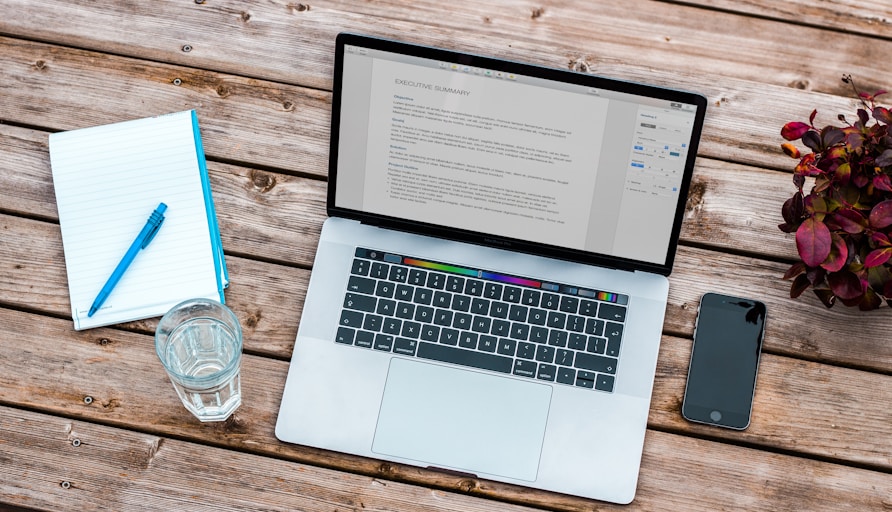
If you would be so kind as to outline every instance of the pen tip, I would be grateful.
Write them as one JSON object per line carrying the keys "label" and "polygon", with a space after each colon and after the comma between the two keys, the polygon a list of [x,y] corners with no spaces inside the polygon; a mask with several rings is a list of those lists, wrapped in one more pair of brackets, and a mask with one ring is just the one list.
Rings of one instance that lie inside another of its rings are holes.
{"label": "pen tip", "polygon": [[93,307],[92,306],[88,313],[88,317],[92,317],[95,312],[96,312],[97,308]]}

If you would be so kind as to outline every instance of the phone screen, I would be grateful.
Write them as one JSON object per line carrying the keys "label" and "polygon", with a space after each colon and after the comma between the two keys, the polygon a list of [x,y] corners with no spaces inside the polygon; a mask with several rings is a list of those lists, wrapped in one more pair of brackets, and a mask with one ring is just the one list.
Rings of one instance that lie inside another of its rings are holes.
{"label": "phone screen", "polygon": [[706,293],[701,300],[682,410],[683,416],[689,420],[737,429],[745,429],[749,424],[767,309],[764,304],[758,301],[711,293]]}

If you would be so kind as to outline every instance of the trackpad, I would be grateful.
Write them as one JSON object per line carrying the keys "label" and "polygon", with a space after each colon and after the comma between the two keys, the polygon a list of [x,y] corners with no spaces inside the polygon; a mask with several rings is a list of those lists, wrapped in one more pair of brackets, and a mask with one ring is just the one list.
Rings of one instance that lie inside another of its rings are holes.
{"label": "trackpad", "polygon": [[394,358],[391,363],[379,415],[372,451],[380,454],[414,460],[424,465],[455,469],[476,474],[484,473],[535,482],[551,397],[551,387],[531,381],[523,381],[416,361]]}

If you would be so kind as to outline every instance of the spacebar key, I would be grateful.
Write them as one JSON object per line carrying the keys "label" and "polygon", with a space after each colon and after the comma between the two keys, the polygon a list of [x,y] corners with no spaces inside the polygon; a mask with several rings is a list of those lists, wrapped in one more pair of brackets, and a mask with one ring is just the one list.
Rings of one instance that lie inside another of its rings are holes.
{"label": "spacebar key", "polygon": [[420,342],[417,349],[416,356],[421,358],[462,365],[482,369],[490,370],[505,373],[510,373],[512,366],[512,358],[486,353],[460,349],[449,346]]}

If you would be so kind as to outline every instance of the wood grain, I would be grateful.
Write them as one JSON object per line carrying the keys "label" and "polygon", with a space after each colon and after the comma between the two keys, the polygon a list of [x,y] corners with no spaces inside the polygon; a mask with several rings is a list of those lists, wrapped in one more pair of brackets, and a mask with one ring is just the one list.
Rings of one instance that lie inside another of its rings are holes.
{"label": "wood grain", "polygon": [[[202,426],[180,404],[154,354],[150,336],[104,328],[72,333],[68,322],[0,309],[0,338],[18,340],[0,346],[0,403],[130,430],[327,467],[337,467],[369,476],[397,480],[563,510],[593,510],[593,502],[481,480],[454,477],[446,474],[281,443],[272,432],[288,363],[246,355],[242,368],[244,404],[227,423]],[[687,510],[709,510],[718,503],[745,503],[754,510],[793,509],[795,500],[804,498],[794,492],[783,498],[768,492],[774,486],[804,489],[821,481],[835,489],[830,494],[807,502],[806,510],[830,510],[839,503],[856,503],[873,509],[892,492],[892,482],[882,473],[856,470],[800,457],[772,455],[768,452],[648,431],[637,506],[646,510],[655,503]],[[878,378],[852,370],[831,370],[768,354],[763,361],[756,406],[757,419],[742,440],[776,450],[843,459],[890,469],[892,449],[885,441],[892,434],[890,412],[880,406],[892,399],[892,377]],[[651,420],[660,430],[679,429],[714,436],[731,434],[684,425],[678,416],[679,390],[678,369],[685,365],[690,343],[669,337],[663,343]],[[723,494],[687,507],[685,493],[678,490],[677,471],[683,467],[690,485],[708,482]],[[827,392],[837,378],[860,391],[844,394]],[[843,436],[827,436],[823,421],[832,416]],[[232,452],[206,468],[212,470],[231,463]],[[770,481],[767,493],[751,492]],[[751,491],[737,495],[740,485]]]}

